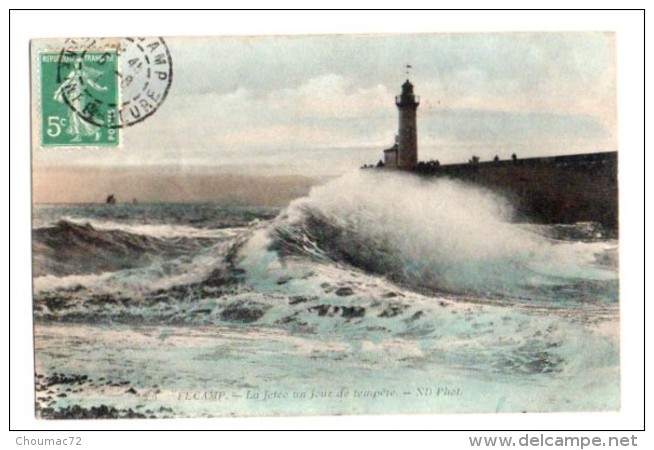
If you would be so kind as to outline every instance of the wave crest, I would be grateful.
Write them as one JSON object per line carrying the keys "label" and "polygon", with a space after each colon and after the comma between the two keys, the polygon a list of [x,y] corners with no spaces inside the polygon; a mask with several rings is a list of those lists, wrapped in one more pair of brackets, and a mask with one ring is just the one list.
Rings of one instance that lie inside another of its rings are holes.
{"label": "wave crest", "polygon": [[36,229],[33,233],[34,276],[52,275],[60,276],[109,272],[147,265],[157,258],[175,258],[216,240],[205,238],[189,238],[181,237],[166,239],[114,229],[99,229],[88,223],[81,224],[66,220],[60,220],[55,225]]}
{"label": "wave crest", "polygon": [[448,179],[426,179],[402,173],[366,173],[350,174],[312,190],[309,196],[295,201],[275,222],[271,231],[272,241],[270,249],[277,250],[281,256],[299,255],[345,263],[408,285],[412,289],[445,292],[521,295],[525,288],[575,279],[613,279],[617,276],[614,270],[596,265],[597,253],[603,251],[602,243],[567,243],[546,238],[510,221],[514,212],[506,200],[490,191]]}

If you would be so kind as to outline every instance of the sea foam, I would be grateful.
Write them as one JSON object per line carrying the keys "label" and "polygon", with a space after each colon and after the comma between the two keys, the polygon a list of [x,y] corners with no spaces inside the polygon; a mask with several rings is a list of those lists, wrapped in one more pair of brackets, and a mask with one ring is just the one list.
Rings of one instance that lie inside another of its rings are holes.
{"label": "sea foam", "polygon": [[274,240],[269,246],[283,255],[300,253],[310,257],[322,256],[337,262],[343,262],[419,289],[476,293],[521,295],[524,287],[563,283],[574,279],[597,280],[612,280],[617,278],[616,268],[597,265],[598,255],[606,250],[608,244],[557,241],[535,233],[529,228],[512,222],[514,210],[506,199],[488,190],[449,179],[427,179],[396,172],[374,173],[370,171],[349,174],[314,188],[307,197],[294,201],[276,220],[269,231]]}

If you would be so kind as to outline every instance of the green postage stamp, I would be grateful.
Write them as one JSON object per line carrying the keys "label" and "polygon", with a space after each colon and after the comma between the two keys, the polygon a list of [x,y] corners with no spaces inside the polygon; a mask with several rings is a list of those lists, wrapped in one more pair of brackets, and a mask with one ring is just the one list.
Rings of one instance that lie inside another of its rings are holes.
{"label": "green postage stamp", "polygon": [[33,52],[38,62],[34,67],[33,81],[36,93],[34,115],[40,125],[38,133],[39,142],[42,147],[119,147],[121,140],[121,128],[140,122],[154,113],[166,97],[172,78],[172,62],[165,41],[161,38],[85,38],[79,39],[33,41]]}
{"label": "green postage stamp", "polygon": [[83,145],[116,146],[119,142],[119,131],[116,126],[118,113],[118,97],[117,56],[115,52],[44,52],[39,55],[41,94],[41,138],[44,146],[79,146]]}

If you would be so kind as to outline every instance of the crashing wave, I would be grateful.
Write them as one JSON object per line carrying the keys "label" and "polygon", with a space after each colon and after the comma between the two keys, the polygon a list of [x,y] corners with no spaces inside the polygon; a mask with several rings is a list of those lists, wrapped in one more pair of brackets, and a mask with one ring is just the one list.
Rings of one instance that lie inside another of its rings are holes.
{"label": "crashing wave", "polygon": [[359,173],[345,176],[312,190],[309,196],[294,202],[272,225],[269,249],[277,251],[283,257],[292,255],[347,264],[407,285],[414,290],[443,292],[523,295],[530,287],[569,282],[576,279],[591,280],[613,280],[617,278],[615,267],[597,264],[598,255],[606,251],[606,243],[555,242],[525,227],[512,223],[512,209],[504,199],[487,190],[446,179],[427,180],[399,173]]}

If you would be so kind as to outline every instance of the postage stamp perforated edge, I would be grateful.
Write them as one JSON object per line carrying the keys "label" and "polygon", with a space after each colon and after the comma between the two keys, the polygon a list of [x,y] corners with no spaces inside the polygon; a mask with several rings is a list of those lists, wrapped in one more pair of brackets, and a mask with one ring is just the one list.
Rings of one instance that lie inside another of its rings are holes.
{"label": "postage stamp perforated edge", "polygon": [[[163,37],[126,37],[122,38],[78,38],[34,40],[30,43],[31,49],[33,108],[33,118],[39,126],[33,140],[40,148],[55,146],[103,147],[119,145],[120,130],[142,122],[157,112],[169,93],[173,77],[173,61],[167,44]],[[50,63],[48,85],[51,89],[45,94],[44,65]],[[48,111],[59,110],[57,114],[50,115],[44,120],[45,97],[48,93]],[[42,60],[48,53],[53,57]]]}
{"label": "postage stamp perforated edge", "polygon": [[[74,142],[66,144],[57,143],[53,144],[45,143],[43,139],[44,130],[43,111],[44,104],[43,99],[44,92],[43,88],[41,56],[45,54],[61,55],[67,40],[66,38],[39,38],[30,40],[30,80],[31,84],[30,88],[31,94],[31,133],[32,147],[33,151],[37,150],[64,149],[122,149],[123,139],[122,130],[116,132],[116,143]],[[107,45],[104,49],[98,48],[93,51],[111,50],[110,41],[106,40]],[[119,38],[112,39],[117,45]],[[118,96],[120,96],[120,89],[118,89]]]}

